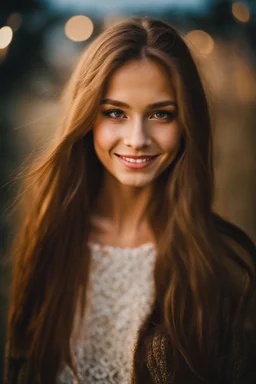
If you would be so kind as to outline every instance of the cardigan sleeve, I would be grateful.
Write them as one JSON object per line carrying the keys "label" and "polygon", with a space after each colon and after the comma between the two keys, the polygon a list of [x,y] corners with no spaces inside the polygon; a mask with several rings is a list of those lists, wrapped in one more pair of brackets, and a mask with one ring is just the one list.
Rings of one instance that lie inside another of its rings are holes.
{"label": "cardigan sleeve", "polygon": [[[154,384],[166,384],[175,383],[175,379],[172,378],[170,363],[171,356],[169,351],[170,345],[164,334],[159,334],[154,337],[151,348],[147,356],[147,367],[151,375],[151,382]],[[239,351],[240,353],[239,359],[236,361],[231,370],[225,378],[225,384],[256,384],[256,333],[250,331],[247,335],[246,342],[242,350]],[[189,379],[186,376],[182,377],[183,373],[179,371],[179,376],[176,382],[181,383],[186,382],[192,384],[197,384],[200,382],[197,377],[190,372]]]}
{"label": "cardigan sleeve", "polygon": [[256,382],[256,331],[252,331],[247,334],[245,357],[245,358],[241,374],[240,375],[239,384],[255,384]]}
{"label": "cardigan sleeve", "polygon": [[31,365],[29,360],[21,351],[12,349],[10,343],[7,341],[5,348],[4,367],[4,384],[34,384],[31,375]]}
{"label": "cardigan sleeve", "polygon": [[[250,306],[247,318],[245,329],[245,359],[244,368],[242,372],[241,380],[240,380],[239,384],[252,384],[256,383],[256,311],[255,307],[256,303],[256,292],[254,287],[254,293],[252,302]],[[254,274],[256,274],[256,260],[254,260]]]}

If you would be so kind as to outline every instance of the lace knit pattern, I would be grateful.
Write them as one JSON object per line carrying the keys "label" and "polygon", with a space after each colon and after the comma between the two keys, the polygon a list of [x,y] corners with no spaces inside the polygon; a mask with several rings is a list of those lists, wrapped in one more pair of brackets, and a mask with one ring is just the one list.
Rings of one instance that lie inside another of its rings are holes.
{"label": "lace knit pattern", "polygon": [[[89,243],[92,258],[89,282],[88,308],[83,324],[79,325],[79,336],[73,348],[76,363],[78,368],[79,384],[130,384],[133,354],[137,338],[137,334],[141,324],[152,308],[155,293],[154,289],[153,274],[156,252],[154,245],[150,243],[144,244],[136,248],[121,248]],[[58,377],[58,384],[76,384],[77,382],[68,367],[63,367]]]}

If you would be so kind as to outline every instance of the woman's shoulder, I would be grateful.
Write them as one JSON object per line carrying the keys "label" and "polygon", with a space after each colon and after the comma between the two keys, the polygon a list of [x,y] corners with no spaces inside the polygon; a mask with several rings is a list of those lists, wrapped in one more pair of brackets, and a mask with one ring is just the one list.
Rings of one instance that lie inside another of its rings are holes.
{"label": "woman's shoulder", "polygon": [[236,285],[244,290],[245,286],[249,280],[248,272],[252,277],[255,276],[256,268],[256,247],[254,242],[244,230],[235,224],[230,222],[219,215],[213,212],[213,218],[215,226],[224,248],[224,257],[221,259],[229,274],[234,281]]}
{"label": "woman's shoulder", "polygon": [[[245,264],[247,266],[252,275],[255,275],[255,261],[253,255],[247,251],[244,247],[233,238],[227,236],[223,236],[223,240],[228,247],[238,256],[238,260],[236,257],[236,260],[231,257],[225,257],[223,260],[224,265],[227,267],[227,270],[234,281],[238,285],[236,286],[244,289],[248,278],[248,274],[245,268]],[[238,262],[242,260],[242,263]]]}
{"label": "woman's shoulder", "polygon": [[242,300],[245,294],[249,293],[249,300],[247,303],[246,313],[244,315],[244,330],[247,338],[246,347],[248,356],[256,356],[256,314],[255,310],[256,300],[256,294],[255,275],[256,267],[255,256],[252,244],[252,250],[239,241],[235,238],[231,236],[225,236],[224,239],[226,245],[234,252],[235,258],[229,257],[224,257],[224,263],[233,288],[239,302]]}

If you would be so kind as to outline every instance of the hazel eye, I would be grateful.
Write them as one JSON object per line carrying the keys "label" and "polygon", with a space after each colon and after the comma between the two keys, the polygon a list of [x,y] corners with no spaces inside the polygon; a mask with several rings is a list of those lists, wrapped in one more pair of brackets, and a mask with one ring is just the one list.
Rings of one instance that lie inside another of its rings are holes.
{"label": "hazel eye", "polygon": [[174,118],[175,114],[170,112],[164,111],[159,111],[155,112],[152,116],[157,116],[156,119],[164,120],[168,120],[169,121]]}
{"label": "hazel eye", "polygon": [[120,110],[116,109],[111,109],[113,110],[109,110],[102,112],[103,116],[110,117],[112,119],[118,119],[123,118],[121,117],[125,114]]}

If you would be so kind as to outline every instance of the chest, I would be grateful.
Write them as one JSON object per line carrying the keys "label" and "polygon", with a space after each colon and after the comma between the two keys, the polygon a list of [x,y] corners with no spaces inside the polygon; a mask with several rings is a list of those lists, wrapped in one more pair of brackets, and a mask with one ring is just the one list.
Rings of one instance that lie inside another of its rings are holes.
{"label": "chest", "polygon": [[[86,313],[82,321],[77,322],[72,338],[73,352],[78,371],[80,382],[112,384],[127,384],[131,375],[133,358],[138,332],[144,320],[152,310],[155,296],[153,273],[156,253],[152,244],[145,244],[136,248],[121,248],[110,246],[104,246],[89,242],[91,253],[91,264],[88,287],[88,295]],[[59,383],[64,384],[73,383],[72,375],[67,366],[63,368],[59,377]]]}

